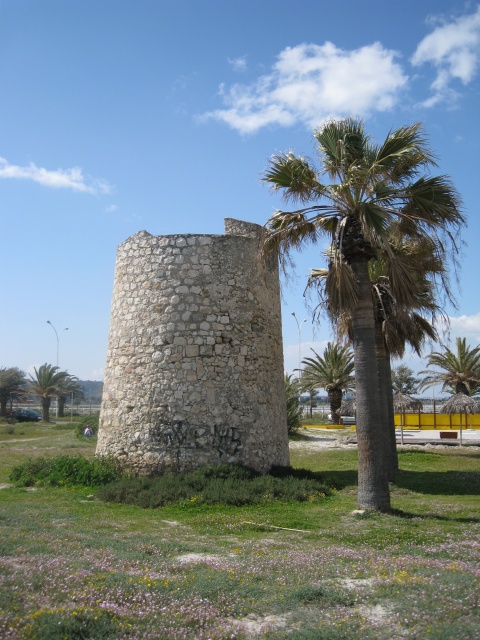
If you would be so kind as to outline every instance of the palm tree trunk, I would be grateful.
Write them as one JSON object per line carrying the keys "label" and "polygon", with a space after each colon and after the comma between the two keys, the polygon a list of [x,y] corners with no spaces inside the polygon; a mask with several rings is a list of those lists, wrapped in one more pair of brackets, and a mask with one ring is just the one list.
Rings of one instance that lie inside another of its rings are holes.
{"label": "palm tree trunk", "polygon": [[335,388],[327,391],[330,406],[330,410],[332,418],[332,423],[337,425],[340,424],[340,416],[339,411],[341,407],[343,392],[341,389]]}
{"label": "palm tree trunk", "polygon": [[43,421],[48,422],[50,421],[49,410],[50,410],[51,398],[50,396],[45,397],[44,395],[41,399],[42,407],[42,417]]}
{"label": "palm tree trunk", "polygon": [[[395,482],[396,466],[396,444],[395,433],[393,423],[393,413],[390,415],[388,398],[391,397],[391,375],[389,355],[387,349],[381,323],[376,319],[375,326],[376,352],[377,358],[377,372],[380,396],[379,401],[379,410],[382,416],[383,429],[385,430],[385,460],[389,482]],[[392,401],[392,412],[393,410],[393,399]]]}
{"label": "palm tree trunk", "polygon": [[395,413],[393,403],[393,390],[392,379],[391,358],[389,349],[386,346],[386,371],[387,393],[387,405],[388,425],[389,439],[391,451],[392,471],[393,478],[389,481],[394,482],[399,469],[398,453],[397,449],[394,416]]}
{"label": "palm tree trunk", "polygon": [[385,454],[387,446],[385,426],[382,422],[382,412],[380,408],[380,393],[378,381],[375,342],[375,329],[374,310],[371,292],[371,285],[368,270],[368,257],[357,254],[349,261],[356,278],[358,290],[358,302],[352,314],[352,321],[356,390],[356,408],[358,455],[358,504],[361,509],[380,511],[390,510],[390,499]]}
{"label": "palm tree trunk", "polygon": [[66,397],[60,395],[58,396],[57,397],[57,401],[58,411],[57,416],[63,418],[64,416],[64,412],[66,400]]}

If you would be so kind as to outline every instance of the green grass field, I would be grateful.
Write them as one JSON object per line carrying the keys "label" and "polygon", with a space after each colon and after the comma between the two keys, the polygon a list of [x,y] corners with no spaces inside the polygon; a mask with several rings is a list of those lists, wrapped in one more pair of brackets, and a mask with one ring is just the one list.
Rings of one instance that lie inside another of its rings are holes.
{"label": "green grass field", "polygon": [[[393,514],[353,515],[356,504],[356,451],[352,449],[325,449],[314,451],[307,447],[292,449],[292,465],[323,472],[337,490],[320,502],[276,503],[251,507],[199,506],[194,498],[156,510],[97,501],[93,488],[6,487],[0,491],[0,638],[16,640],[105,639],[177,639],[277,638],[331,640],[414,639],[433,638],[463,640],[480,638],[480,451],[472,449],[418,450],[400,453],[401,475],[392,490]],[[74,429],[37,425],[15,425],[13,434],[0,424],[0,485],[8,485],[11,469],[32,457],[63,453],[93,456],[95,443],[75,436]]]}

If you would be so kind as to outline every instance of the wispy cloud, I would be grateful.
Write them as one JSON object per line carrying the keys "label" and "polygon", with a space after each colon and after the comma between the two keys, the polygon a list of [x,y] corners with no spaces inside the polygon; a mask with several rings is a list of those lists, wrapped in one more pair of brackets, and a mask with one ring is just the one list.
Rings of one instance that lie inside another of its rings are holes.
{"label": "wispy cloud", "polygon": [[111,186],[105,181],[86,177],[83,173],[82,169],[77,167],[69,169],[64,169],[50,170],[36,166],[33,162],[26,166],[22,166],[11,164],[4,158],[0,157],[0,179],[21,179],[31,181],[50,188],[61,189],[68,189],[79,192],[87,193],[95,195],[103,193],[107,194],[111,192]]}
{"label": "wispy cloud", "polygon": [[425,64],[432,64],[436,69],[436,77],[430,87],[432,91],[432,96],[424,102],[424,106],[431,107],[442,101],[456,97],[456,93],[451,86],[452,81],[459,80],[465,85],[472,81],[478,69],[480,56],[480,4],[474,13],[457,18],[450,22],[444,21],[420,42],[411,60],[413,66],[419,66]]}
{"label": "wispy cloud", "polygon": [[222,121],[242,133],[252,133],[267,125],[289,126],[299,122],[318,127],[326,118],[351,114],[353,108],[358,116],[375,111],[384,111],[392,108],[402,87],[407,83],[407,78],[397,60],[398,54],[394,51],[385,49],[379,42],[350,51],[339,48],[327,41],[324,45],[304,44],[287,48],[280,53],[271,73],[260,77],[254,84],[236,84],[228,88],[221,84],[220,94],[226,108],[205,114],[204,118]]}
{"label": "wispy cloud", "polygon": [[238,58],[230,59],[229,57],[228,61],[235,71],[239,72],[243,72],[247,69],[247,64],[246,57],[236,57]]}

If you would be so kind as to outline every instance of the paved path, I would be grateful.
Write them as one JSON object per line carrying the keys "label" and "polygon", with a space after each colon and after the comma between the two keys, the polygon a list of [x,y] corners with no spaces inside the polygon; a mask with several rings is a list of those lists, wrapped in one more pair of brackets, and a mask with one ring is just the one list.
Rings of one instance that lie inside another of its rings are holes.
{"label": "paved path", "polygon": [[[440,444],[450,446],[456,446],[460,445],[460,434],[459,430],[440,429],[434,430],[415,430],[403,429],[403,444]],[[465,446],[480,446],[480,431],[477,429],[464,429],[462,432],[462,444]],[[456,433],[457,439],[443,438],[439,437],[441,432]],[[401,433],[399,429],[396,429],[396,439],[399,444],[401,440]]]}

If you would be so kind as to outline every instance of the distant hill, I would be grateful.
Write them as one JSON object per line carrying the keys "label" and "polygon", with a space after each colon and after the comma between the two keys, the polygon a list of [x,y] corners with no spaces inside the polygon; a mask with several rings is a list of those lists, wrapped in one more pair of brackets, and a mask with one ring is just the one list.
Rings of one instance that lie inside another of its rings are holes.
{"label": "distant hill", "polygon": [[101,381],[80,380],[80,384],[84,387],[85,400],[82,402],[88,402],[86,403],[97,405],[101,404],[102,395],[103,389],[103,382]]}

